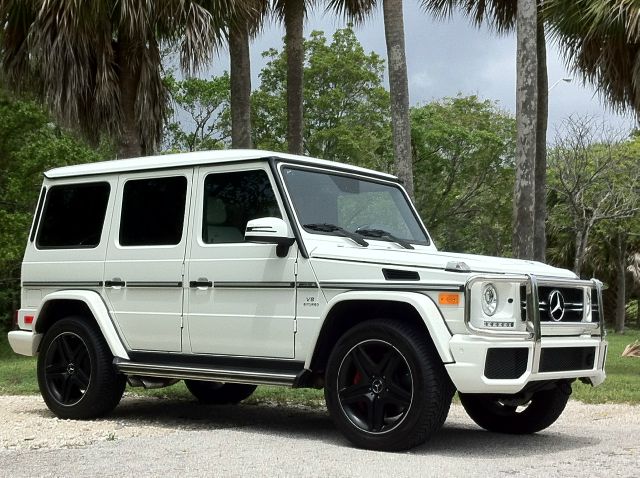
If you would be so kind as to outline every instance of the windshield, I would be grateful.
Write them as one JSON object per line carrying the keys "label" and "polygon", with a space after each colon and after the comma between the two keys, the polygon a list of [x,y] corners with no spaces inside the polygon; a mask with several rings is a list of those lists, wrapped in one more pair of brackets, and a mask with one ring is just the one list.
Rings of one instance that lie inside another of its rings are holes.
{"label": "windshield", "polygon": [[313,171],[291,167],[282,169],[284,180],[301,224],[308,232],[338,235],[349,233],[355,233],[367,238],[397,242],[398,239],[410,243],[428,245],[429,240],[416,218],[400,188],[392,185],[339,174]]}

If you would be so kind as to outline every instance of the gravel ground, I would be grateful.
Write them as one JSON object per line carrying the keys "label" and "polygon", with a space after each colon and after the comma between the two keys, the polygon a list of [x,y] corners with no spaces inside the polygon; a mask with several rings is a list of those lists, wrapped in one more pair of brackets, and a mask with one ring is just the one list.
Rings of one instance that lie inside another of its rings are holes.
{"label": "gravel ground", "polygon": [[95,421],[58,420],[49,412],[39,396],[2,396],[0,400],[0,476],[132,476],[139,477],[167,475],[181,476],[359,476],[376,477],[427,476],[494,476],[507,475],[530,476],[640,476],[640,407],[621,405],[587,405],[572,401],[559,421],[547,430],[536,435],[515,437],[484,432],[469,420],[460,406],[454,405],[443,429],[428,443],[409,452],[392,454],[352,449],[334,428],[325,410],[295,406],[251,405],[208,407],[185,401],[181,402],[149,398],[127,397],[109,418]]}

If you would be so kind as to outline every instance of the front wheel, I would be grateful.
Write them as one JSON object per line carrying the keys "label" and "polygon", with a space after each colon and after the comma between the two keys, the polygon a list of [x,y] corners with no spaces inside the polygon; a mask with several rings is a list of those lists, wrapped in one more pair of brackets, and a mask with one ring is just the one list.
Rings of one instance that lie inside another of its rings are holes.
{"label": "front wheel", "polygon": [[185,380],[185,384],[187,388],[198,401],[204,404],[213,404],[217,405],[230,404],[236,404],[252,395],[256,388],[256,385],[229,383],[213,382],[211,381]]}
{"label": "front wheel", "polygon": [[376,320],[363,323],[348,331],[339,341],[330,355],[326,370],[325,397],[328,409],[337,427],[356,446],[369,449],[391,451],[406,450],[424,442],[442,426],[448,413],[453,392],[453,387],[436,352],[425,334],[405,324],[389,320]]}
{"label": "front wheel", "polygon": [[536,392],[522,397],[495,396],[483,394],[459,394],[461,402],[470,418],[477,424],[488,431],[511,434],[532,434],[547,428],[557,420],[564,410],[571,392],[570,384],[562,384],[553,388]]}
{"label": "front wheel", "polygon": [[54,324],[45,334],[38,357],[37,372],[39,388],[47,406],[60,418],[85,419],[103,416],[115,408],[122,397],[126,384],[125,376],[117,373],[113,366],[113,357],[97,326],[91,319],[77,316],[62,319]]}

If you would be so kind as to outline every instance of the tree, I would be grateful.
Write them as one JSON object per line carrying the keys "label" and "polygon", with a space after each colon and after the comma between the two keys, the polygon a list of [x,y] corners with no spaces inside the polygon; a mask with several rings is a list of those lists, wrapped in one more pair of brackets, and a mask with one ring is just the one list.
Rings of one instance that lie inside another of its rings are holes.
{"label": "tree", "polygon": [[304,135],[303,92],[304,73],[303,68],[304,58],[303,33],[304,21],[308,8],[315,2],[311,0],[276,0],[274,4],[274,10],[285,26],[285,41],[287,68],[287,142],[288,152],[295,154],[303,154],[304,150],[303,135]]}
{"label": "tree", "polygon": [[[533,188],[534,192],[533,198],[522,198],[533,202],[533,259],[544,262],[546,258],[546,225],[547,213],[546,206],[547,134],[548,112],[548,83],[546,55],[546,43],[543,10],[544,0],[537,0],[537,27],[536,31],[537,65],[537,101],[535,137],[535,159]],[[427,11],[440,17],[450,16],[457,7],[477,25],[487,24],[500,35],[514,30],[517,23],[518,3],[514,0],[422,0],[422,5]]]}
{"label": "tree", "polygon": [[515,156],[515,120],[490,101],[481,101],[476,96],[458,97],[436,101],[420,107],[412,107],[412,140],[414,155],[413,161],[416,175],[416,206],[439,247],[445,250],[507,256],[510,252],[510,239],[512,204],[511,195],[507,192],[513,190],[513,176]]}
{"label": "tree", "polygon": [[251,76],[249,40],[259,31],[270,6],[270,2],[266,0],[245,1],[248,12],[240,15],[231,15],[229,19],[229,36],[230,74],[232,80],[230,84],[231,136],[231,147],[236,148],[251,148],[251,107],[250,103],[251,91]]}
{"label": "tree", "polygon": [[[229,135],[227,129],[230,106],[230,76],[225,72],[222,76],[214,77],[210,80],[206,80],[192,77],[179,81],[170,75],[165,79],[170,95],[178,110],[174,112],[174,121],[168,123],[165,129],[164,140],[164,150],[168,152],[186,152],[211,149],[219,149],[223,147]],[[185,114],[188,122],[185,127]],[[176,121],[179,116],[183,121]]]}
{"label": "tree", "polygon": [[535,204],[535,169],[536,147],[537,103],[537,6],[535,0],[517,0],[517,9],[516,33],[517,41],[517,69],[516,106],[517,138],[516,145],[516,176],[514,194],[514,220],[513,249],[515,257],[533,260],[533,244]]}
{"label": "tree", "polygon": [[3,26],[2,43],[3,65],[9,84],[17,91],[27,86],[37,92],[64,125],[74,126],[95,143],[104,132],[117,140],[119,157],[138,156],[152,151],[159,143],[166,114],[167,92],[162,82],[160,46],[162,42],[180,46],[180,61],[182,69],[189,72],[198,68],[222,41],[225,15],[244,11],[244,2],[233,0],[168,0],[160,2],[122,2],[114,0],[97,0],[89,2],[63,2],[0,0],[0,22]]}
{"label": "tree", "polygon": [[105,159],[111,155],[109,148],[103,145],[99,151],[93,150],[81,141],[54,124],[42,108],[33,101],[14,99],[0,89],[0,242],[2,246],[0,250],[0,329],[9,326],[14,310],[18,308],[20,297],[20,266],[42,180],[42,171],[61,166],[89,162]]}
{"label": "tree", "polygon": [[[411,162],[411,130],[409,110],[409,98],[404,33],[403,10],[403,0],[382,0],[382,4],[389,74],[393,144],[394,152],[394,168],[396,173],[410,196],[414,198],[414,187],[413,166]],[[376,8],[378,0],[330,0],[328,8],[346,16],[355,21],[362,21]]]}
{"label": "tree", "polygon": [[625,0],[545,0],[544,13],[553,34],[559,43],[569,67],[586,82],[593,84],[601,95],[616,109],[620,111],[632,109],[636,114],[640,113],[640,9],[636,2]]}
{"label": "tree", "polygon": [[556,197],[553,209],[554,214],[553,221],[557,224],[562,224],[573,238],[573,270],[578,276],[582,273],[591,235],[595,226],[604,221],[611,225],[619,225],[621,220],[633,217],[640,208],[640,172],[637,167],[637,155],[640,151],[636,143],[624,144],[618,139],[599,135],[598,130],[602,129],[591,119],[573,117],[565,121],[563,131],[557,135],[554,146],[549,155],[549,164],[551,173],[550,188]]}
{"label": "tree", "polygon": [[[350,27],[335,32],[330,43],[322,32],[314,31],[304,44],[305,58],[303,75],[305,92],[304,105],[306,124],[304,142],[306,150],[309,154],[327,159],[383,169],[389,169],[390,158],[389,135],[389,96],[382,84],[384,61],[375,53],[366,54]],[[263,54],[269,61],[261,73],[261,87],[253,94],[254,142],[257,147],[282,151],[287,147],[286,106],[287,65],[286,52],[272,49]]]}

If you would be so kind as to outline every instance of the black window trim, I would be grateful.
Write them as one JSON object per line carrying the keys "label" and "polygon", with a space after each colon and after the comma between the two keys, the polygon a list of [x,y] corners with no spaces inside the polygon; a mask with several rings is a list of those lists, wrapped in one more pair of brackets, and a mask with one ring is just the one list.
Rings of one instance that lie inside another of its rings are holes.
{"label": "black window trim", "polygon": [[52,246],[42,246],[40,243],[40,230],[42,218],[46,217],[46,213],[49,206],[48,200],[44,201],[36,232],[33,243],[36,249],[40,251],[51,250],[84,250],[97,249],[103,242],[103,237],[105,232],[105,228],[109,215],[109,203],[111,199],[112,188],[110,183],[107,179],[99,181],[100,180],[84,182],[83,181],[75,182],[61,182],[63,183],[49,185],[46,192],[46,199],[48,199],[52,190],[58,187],[73,186],[95,185],[100,184],[106,184],[108,189],[107,202],[105,208],[105,213],[100,234],[100,239],[97,244],[93,245]]}
{"label": "black window trim", "polygon": [[[357,172],[347,172],[340,169],[333,169],[320,166],[314,166],[300,165],[293,162],[278,158],[271,158],[276,160],[278,172],[278,180],[282,182],[282,186],[286,194],[282,194],[288,205],[291,201],[288,191],[284,185],[284,180],[282,176],[282,170],[285,168],[324,173],[353,178],[395,187],[402,186],[399,181],[387,180],[378,177],[361,174]],[[419,245],[428,246],[433,245],[433,241],[416,210],[414,205],[403,187],[398,187],[410,206],[410,210],[414,217],[420,229],[424,234],[427,239],[425,242],[411,242]],[[301,224],[292,204],[290,206],[295,219],[295,230],[300,236],[299,242],[303,242],[300,232]],[[318,235],[336,235],[315,231],[307,231],[305,228],[305,232]]]}
{"label": "black window trim", "polygon": [[43,186],[41,189],[34,216],[32,223],[31,230],[29,236],[29,242],[32,243],[35,241],[36,235],[42,212],[47,191],[47,187]]}

